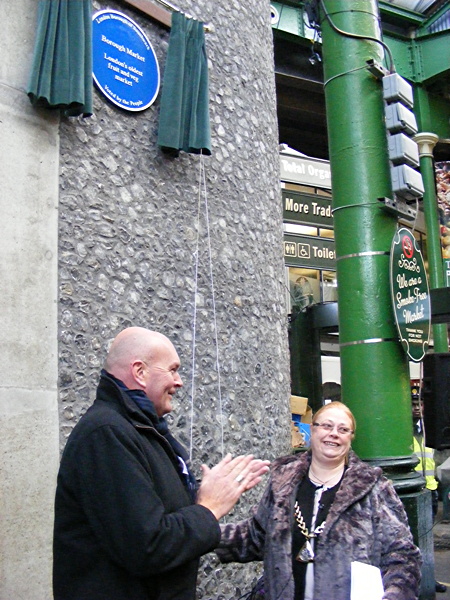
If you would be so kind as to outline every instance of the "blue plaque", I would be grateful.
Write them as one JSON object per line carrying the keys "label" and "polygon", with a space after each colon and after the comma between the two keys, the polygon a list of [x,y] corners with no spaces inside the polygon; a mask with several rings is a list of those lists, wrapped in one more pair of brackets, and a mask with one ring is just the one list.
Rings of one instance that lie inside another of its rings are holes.
{"label": "blue plaque", "polygon": [[152,45],[143,31],[135,22],[125,15],[117,11],[111,10],[103,10],[93,14],[93,76],[97,85],[104,95],[113,103],[128,111],[140,111],[146,109],[153,103],[157,96],[160,84],[159,66]]}

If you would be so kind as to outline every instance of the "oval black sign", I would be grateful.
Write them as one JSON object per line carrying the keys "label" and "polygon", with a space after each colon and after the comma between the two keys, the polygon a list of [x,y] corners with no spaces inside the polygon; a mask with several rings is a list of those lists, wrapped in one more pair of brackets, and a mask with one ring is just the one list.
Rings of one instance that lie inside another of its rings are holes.
{"label": "oval black sign", "polygon": [[431,308],[428,282],[422,255],[414,237],[408,229],[402,228],[395,233],[391,249],[390,279],[391,283],[391,294],[397,327],[403,347],[412,361],[417,362],[422,360],[426,352],[429,343],[431,320]]}

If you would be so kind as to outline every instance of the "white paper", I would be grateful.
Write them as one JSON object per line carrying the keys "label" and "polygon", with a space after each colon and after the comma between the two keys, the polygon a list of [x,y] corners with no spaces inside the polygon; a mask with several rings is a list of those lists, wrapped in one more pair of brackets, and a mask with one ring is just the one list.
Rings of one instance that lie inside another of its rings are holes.
{"label": "white paper", "polygon": [[384,592],[380,568],[357,561],[351,562],[351,600],[382,600]]}

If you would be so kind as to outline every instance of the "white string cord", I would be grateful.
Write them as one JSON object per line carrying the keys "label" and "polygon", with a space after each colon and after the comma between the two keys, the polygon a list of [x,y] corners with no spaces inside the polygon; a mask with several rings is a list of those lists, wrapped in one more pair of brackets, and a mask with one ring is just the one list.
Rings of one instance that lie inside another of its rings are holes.
{"label": "white string cord", "polygon": [[212,260],[211,241],[209,219],[208,203],[204,162],[204,157],[201,152],[199,163],[199,177],[198,200],[197,223],[197,235],[195,257],[194,309],[193,322],[192,365],[191,404],[190,446],[189,451],[190,461],[192,461],[193,441],[194,408],[195,388],[195,368],[196,346],[196,327],[197,305],[199,257],[200,222],[201,212],[201,205],[202,187],[205,204],[205,215],[206,223],[207,243],[209,259],[209,271],[212,301],[214,331],[216,351],[216,366],[218,377],[218,387],[219,409],[221,433],[221,456],[224,457],[224,439],[223,412],[221,388],[220,366],[217,321],[216,312],[214,282]]}
{"label": "white string cord", "polygon": [[[196,327],[197,305],[198,277],[199,251],[200,216],[201,200],[201,186],[199,182],[198,199],[197,222],[197,234],[194,267],[194,301],[193,324],[192,355],[192,366],[191,370],[192,374],[191,393],[191,407],[190,430],[189,458],[192,465],[193,435],[194,407],[195,387],[195,369],[196,347]],[[201,162],[200,167],[199,180],[201,176]]]}
{"label": "white string cord", "polygon": [[221,457],[224,458],[224,438],[223,415],[222,404],[221,385],[220,366],[219,353],[218,332],[216,312],[214,283],[212,259],[211,241],[209,221],[208,202],[205,171],[203,159],[203,155],[201,155],[203,182],[203,187],[205,202],[205,212],[207,232],[209,263],[210,282],[212,298],[213,318],[216,353],[216,366],[218,378],[218,389],[219,409],[221,436]]}

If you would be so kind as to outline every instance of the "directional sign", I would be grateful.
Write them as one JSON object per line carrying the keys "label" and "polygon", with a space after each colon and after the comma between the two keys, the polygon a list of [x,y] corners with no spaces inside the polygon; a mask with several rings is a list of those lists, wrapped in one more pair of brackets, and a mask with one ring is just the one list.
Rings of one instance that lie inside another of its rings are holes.
{"label": "directional sign", "polygon": [[335,270],[336,267],[336,258],[335,243],[333,239],[286,234],[284,236],[284,253],[286,265]]}

